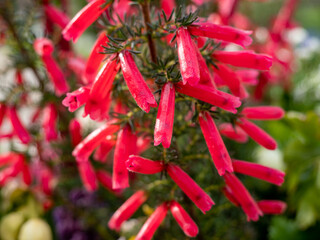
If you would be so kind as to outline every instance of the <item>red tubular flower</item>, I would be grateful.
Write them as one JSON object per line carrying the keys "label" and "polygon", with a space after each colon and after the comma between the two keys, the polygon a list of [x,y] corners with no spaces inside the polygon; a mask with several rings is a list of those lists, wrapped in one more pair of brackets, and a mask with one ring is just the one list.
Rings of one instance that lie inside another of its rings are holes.
{"label": "red tubular flower", "polygon": [[200,79],[200,75],[199,64],[197,58],[197,54],[195,48],[195,46],[188,31],[185,27],[180,27],[176,32],[177,45],[178,57],[179,57],[180,71],[182,76],[183,84],[189,83],[192,87],[193,86],[197,85]]}
{"label": "red tubular flower", "polygon": [[31,141],[31,137],[26,129],[22,124],[17,114],[16,109],[15,107],[10,107],[9,110],[9,117],[13,128],[15,133],[19,138],[22,143],[27,144]]}
{"label": "red tubular flower", "polygon": [[29,186],[31,184],[32,180],[30,170],[28,165],[24,160],[24,156],[21,165],[22,179],[25,184]]}
{"label": "red tubular flower", "polygon": [[237,44],[244,47],[249,45],[253,42],[249,35],[253,32],[252,31],[248,31],[242,30],[227,26],[222,26],[211,23],[205,22],[196,22],[198,23],[194,23],[187,28],[192,35],[206,37],[233,43]]}
{"label": "red tubular flower", "polygon": [[103,170],[99,170],[97,171],[96,172],[96,177],[100,184],[105,188],[111,192],[117,195],[120,195],[122,191],[117,190],[113,190],[112,187],[112,176],[107,172]]}
{"label": "red tubular flower", "polygon": [[145,82],[132,57],[131,53],[128,51],[124,51],[119,54],[120,63],[124,79],[125,80],[131,94],[141,109],[148,113],[150,111],[150,107],[157,107],[157,104],[155,99],[152,93]]}
{"label": "red tubular flower", "polygon": [[115,145],[116,143],[116,142],[112,137],[110,134],[109,136],[107,136],[105,140],[101,142],[99,147],[97,149],[94,154],[94,159],[97,161],[105,163],[106,161],[107,156]]}
{"label": "red tubular flower", "polygon": [[2,122],[6,113],[7,108],[5,104],[1,104],[0,102],[0,127],[2,124]]}
{"label": "red tubular flower", "polygon": [[44,130],[45,135],[45,139],[48,141],[56,140],[58,137],[57,124],[58,118],[58,114],[54,105],[53,103],[49,104],[45,107],[43,114],[44,117],[42,125]]}
{"label": "red tubular flower", "polygon": [[181,228],[187,236],[191,237],[195,237],[198,233],[198,227],[196,224],[189,215],[182,207],[179,203],[173,200],[173,201],[170,202],[170,209],[173,216]]}
{"label": "red tubular flower", "polygon": [[97,181],[95,173],[93,168],[90,162],[89,161],[86,161],[82,162],[78,162],[78,167],[80,175],[80,176],[85,187],[88,191],[93,191],[97,189]]}
{"label": "red tubular flower", "polygon": [[0,172],[0,187],[4,186],[9,179],[18,175],[20,170],[19,165],[18,163],[13,163],[13,164]]}
{"label": "red tubular flower", "polygon": [[131,128],[128,124],[124,128],[119,131],[118,136],[116,143],[114,154],[113,169],[112,182],[113,189],[122,189],[128,187],[129,187],[129,178],[128,171],[126,167],[126,161],[129,157],[129,155],[133,154],[136,150],[136,137],[132,132]]}
{"label": "red tubular flower", "polygon": [[71,142],[74,147],[76,146],[82,141],[81,128],[80,122],[76,119],[75,118],[71,120],[69,124],[69,131],[71,139]]}
{"label": "red tubular flower", "polygon": [[44,193],[49,196],[52,195],[52,181],[53,177],[52,173],[48,168],[44,167],[41,170],[40,174],[40,178],[41,188],[43,192]]}
{"label": "red tubular flower", "polygon": [[220,134],[231,139],[240,143],[244,143],[248,141],[248,135],[238,126],[232,126],[232,124],[230,123],[223,123],[218,126]]}
{"label": "red tubular flower", "polygon": [[176,91],[189,96],[219,107],[225,110],[230,112],[235,113],[237,112],[236,108],[238,108],[241,104],[241,102],[239,98],[224,92],[215,89],[211,87],[206,86],[199,84],[193,87],[187,84],[185,85],[178,83],[176,88]]}
{"label": "red tubular flower", "polygon": [[168,209],[167,202],[163,203],[159,206],[156,209],[144,224],[135,238],[135,240],[151,240],[155,232],[160,225],[161,223],[164,219],[167,213]]}
{"label": "red tubular flower", "polygon": [[273,106],[260,106],[256,107],[246,107],[242,110],[241,114],[248,119],[257,120],[277,120],[283,118],[285,113],[283,109],[279,107]]}
{"label": "red tubular flower", "polygon": [[239,67],[250,68],[260,70],[269,70],[272,65],[272,59],[273,58],[268,55],[264,54],[257,54],[252,51],[238,51],[234,52],[222,51],[215,51],[212,56],[217,60],[224,63]]}
{"label": "red tubular flower", "polygon": [[233,194],[231,189],[229,188],[231,187],[225,186],[222,190],[222,191],[226,197],[230,202],[236,206],[240,206],[239,202],[237,200]]}
{"label": "red tubular flower", "polygon": [[260,200],[262,201],[258,201],[257,203],[259,207],[264,214],[272,214],[276,215],[281,214],[285,211],[287,207],[286,203],[281,201],[275,200]]}
{"label": "red tubular flower", "polygon": [[161,0],[161,9],[163,9],[166,15],[169,16],[170,16],[171,13],[176,6],[175,1],[169,0]]}
{"label": "red tubular flower", "polygon": [[281,186],[284,181],[284,179],[285,173],[281,171],[258,164],[250,162],[242,161],[238,160],[234,160],[232,161],[233,167],[235,172],[247,175],[275,184],[279,186]]}
{"label": "red tubular flower", "polygon": [[89,57],[86,64],[85,71],[85,76],[87,80],[88,84],[94,81],[99,68],[102,61],[106,56],[106,55],[101,53],[105,50],[102,46],[106,45],[109,41],[105,31],[102,31],[99,35],[99,36],[94,45],[92,49]]}
{"label": "red tubular flower", "polygon": [[178,166],[171,164],[170,163],[167,167],[167,171],[169,175],[173,180],[181,189],[194,203],[204,214],[207,211],[209,211],[214,203],[210,196],[206,193],[203,190],[193,179]]}
{"label": "red tubular flower", "polygon": [[130,155],[128,160],[126,162],[126,166],[129,171],[135,172],[143,174],[153,174],[158,173],[164,170],[164,164],[160,161],[154,161],[134,155]]}
{"label": "red tubular flower", "polygon": [[108,223],[109,228],[114,230],[119,231],[121,226],[123,222],[130,218],[142,204],[146,201],[147,197],[146,193],[144,191],[140,190],[135,193],[121,205],[121,207],[115,212],[111,218]]}
{"label": "red tubular flower", "polygon": [[101,120],[105,119],[108,115],[108,106],[110,90],[114,79],[119,70],[120,66],[117,62],[116,55],[111,55],[106,62],[98,74],[92,86],[90,91],[88,100],[85,106],[84,117],[89,114],[91,119],[96,120]]}
{"label": "red tubular flower", "polygon": [[213,67],[215,73],[219,75],[219,76],[226,84],[230,90],[232,94],[238,97],[240,97],[240,99],[243,99],[248,97],[248,94],[241,81],[241,80],[234,71],[233,71],[225,65],[223,64],[217,64],[217,66],[218,68]]}
{"label": "red tubular flower", "polygon": [[140,154],[147,150],[150,147],[152,139],[150,136],[146,136],[144,135],[139,137],[138,136],[137,143],[137,154]]}
{"label": "red tubular flower", "polygon": [[263,130],[253,123],[244,118],[240,118],[238,122],[236,124],[242,128],[251,138],[259,144],[267,149],[272,150],[276,149],[277,148],[277,144],[275,140],[268,134]]}
{"label": "red tubular flower", "polygon": [[109,7],[111,3],[106,4],[106,0],[94,0],[90,2],[76,14],[73,18],[64,29],[62,33],[64,38],[67,40],[73,40],[75,43],[80,36],[98,17]]}
{"label": "red tubular flower", "polygon": [[111,135],[118,131],[119,127],[118,125],[113,125],[112,123],[114,122],[110,121],[109,122],[92,132],[83,140],[79,143],[73,151],[72,154],[75,158],[76,157],[77,161],[87,161],[90,155],[94,150],[106,137],[106,136]]}
{"label": "red tubular flower", "polygon": [[262,211],[259,208],[257,204],[248,191],[245,187],[235,175],[231,173],[227,173],[223,176],[224,178],[227,186],[229,187],[233,194],[235,198],[239,203],[246,214],[247,216],[247,220],[249,221],[251,220],[256,221],[260,218],[258,217],[263,215]]}
{"label": "red tubular flower", "polygon": [[90,88],[86,87],[82,87],[71,93],[67,93],[67,95],[62,102],[62,104],[66,107],[68,107],[69,111],[72,112],[76,111],[76,110],[87,102],[89,98]]}
{"label": "red tubular flower", "polygon": [[44,6],[45,10],[46,17],[52,22],[56,24],[62,28],[62,29],[66,27],[70,20],[68,16],[64,13],[55,7],[49,4]]}
{"label": "red tubular flower", "polygon": [[230,157],[221,137],[217,128],[212,118],[208,112],[201,112],[199,115],[199,123],[210,153],[213,160],[215,166],[220,176],[225,174],[226,170],[228,172],[233,172],[232,162],[231,161]]}
{"label": "red tubular flower", "polygon": [[54,49],[54,46],[50,39],[43,38],[39,38],[34,41],[34,48],[36,52],[39,56],[41,56],[43,62],[47,70],[49,77],[49,78],[52,82],[54,86],[56,95],[60,96],[65,93],[69,90],[69,87],[67,82],[62,71],[51,55]]}
{"label": "red tubular flower", "polygon": [[174,119],[175,99],[175,90],[174,85],[170,82],[168,82],[162,87],[160,103],[159,106],[157,116],[154,133],[154,146],[158,146],[161,142],[164,148],[168,148],[170,147],[172,135]]}

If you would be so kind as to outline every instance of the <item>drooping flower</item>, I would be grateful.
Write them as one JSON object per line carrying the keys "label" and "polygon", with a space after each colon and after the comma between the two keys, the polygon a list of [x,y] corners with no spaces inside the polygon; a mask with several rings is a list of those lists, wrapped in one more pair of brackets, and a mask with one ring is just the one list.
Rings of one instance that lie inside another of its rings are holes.
{"label": "drooping flower", "polygon": [[34,41],[34,48],[37,54],[41,57],[49,76],[49,78],[52,82],[54,86],[56,95],[60,96],[65,93],[69,90],[69,86],[66,80],[62,71],[56,62],[51,55],[54,49],[54,45],[53,45],[52,41],[46,38],[39,38]]}
{"label": "drooping flower", "polygon": [[175,97],[175,90],[174,85],[170,82],[168,82],[162,87],[160,103],[159,106],[156,121],[154,133],[154,146],[158,146],[161,142],[164,148],[168,148],[170,147],[172,135],[174,119]]}
{"label": "drooping flower", "polygon": [[94,44],[89,57],[86,64],[85,71],[85,76],[88,83],[90,83],[94,81],[99,68],[102,61],[106,56],[106,55],[101,53],[104,51],[103,45],[104,47],[109,41],[105,31],[102,31]]}
{"label": "drooping flower", "polygon": [[247,175],[275,184],[279,186],[281,186],[284,181],[284,179],[285,173],[281,171],[271,168],[255,163],[237,160],[233,160],[232,162],[233,166],[235,172]]}
{"label": "drooping flower", "polygon": [[233,52],[225,51],[215,51],[212,55],[215,59],[223,63],[228,64],[239,67],[250,68],[260,70],[269,70],[272,65],[272,59],[273,58],[268,55],[264,54],[257,54],[252,51],[237,51]]}
{"label": "drooping flower", "polygon": [[169,164],[167,167],[167,172],[172,179],[181,189],[194,203],[204,214],[207,211],[209,211],[214,203],[210,196],[206,193],[203,190],[193,179],[178,166],[177,165]]}
{"label": "drooping flower", "polygon": [[179,203],[173,200],[173,201],[170,202],[170,210],[173,216],[181,228],[187,236],[191,237],[195,237],[198,233],[198,227],[196,224],[189,215],[182,207]]}
{"label": "drooping flower", "polygon": [[69,17],[64,13],[63,12],[52,5],[48,4],[46,4],[45,6],[44,4],[45,13],[47,18],[51,20],[50,21],[56,24],[62,28],[62,29],[66,27],[66,26],[70,21]]}
{"label": "drooping flower", "polygon": [[74,147],[76,146],[82,141],[81,128],[80,122],[76,119],[75,118],[71,120],[69,124],[69,131],[71,139],[71,142]]}
{"label": "drooping flower", "polygon": [[84,31],[109,7],[111,3],[106,3],[106,1],[104,0],[92,0],[83,8],[77,13],[64,29],[62,33],[64,38],[67,40],[73,40],[73,42],[76,42],[77,40]]}
{"label": "drooping flower", "polygon": [[127,124],[124,128],[119,131],[115,147],[114,156],[113,166],[112,183],[113,189],[122,189],[128,187],[129,187],[129,178],[128,171],[125,164],[130,155],[135,153],[136,149],[136,136],[132,131],[131,127]]}
{"label": "drooping flower", "polygon": [[123,222],[130,218],[137,210],[146,200],[147,199],[147,195],[144,191],[140,190],[135,193],[121,205],[121,207],[115,212],[111,218],[108,223],[109,228],[114,230],[119,231],[121,226]]}
{"label": "drooping flower", "polygon": [[31,139],[31,137],[29,133],[26,129],[21,122],[20,118],[18,116],[16,111],[16,107],[10,107],[8,112],[11,123],[15,133],[19,138],[22,143],[26,144],[30,143]]}
{"label": "drooping flower", "polygon": [[197,85],[200,79],[200,75],[199,64],[197,58],[197,54],[195,48],[195,46],[188,31],[185,27],[181,27],[176,31],[177,47],[178,55],[181,75],[182,75],[183,84],[189,83],[189,85],[193,86]]}
{"label": "drooping flower", "polygon": [[163,171],[165,167],[162,161],[154,161],[134,155],[130,155],[127,161],[126,162],[126,166],[129,171],[135,172],[143,174],[154,174]]}
{"label": "drooping flower", "polygon": [[242,110],[241,114],[248,119],[257,120],[277,120],[283,118],[283,117],[285,113],[283,109],[279,107],[275,106],[258,106],[256,107],[246,107]]}
{"label": "drooping flower", "polygon": [[238,29],[228,26],[222,26],[207,22],[197,22],[187,27],[189,31],[192,35],[206,37],[233,43],[237,44],[244,47],[249,45],[253,42],[249,35],[253,32],[251,31],[247,31]]}
{"label": "drooping flower", "polygon": [[230,112],[235,113],[237,112],[236,108],[238,108],[241,104],[241,102],[239,98],[224,92],[218,90],[211,87],[200,84],[193,86],[193,87],[187,84],[185,85],[177,83],[176,91],[189,96],[200,100],[221,108],[225,110]]}
{"label": "drooping flower", "polygon": [[85,87],[80,87],[80,88],[70,93],[67,93],[67,95],[62,102],[62,104],[66,107],[68,107],[69,111],[72,112],[76,111],[76,110],[87,102],[89,97],[90,89],[91,88]]}
{"label": "drooping flower", "polygon": [[218,128],[221,135],[222,135],[240,143],[244,143],[248,141],[248,135],[238,126],[237,125],[233,126],[232,125],[231,123],[221,123]]}
{"label": "drooping flower", "polygon": [[231,159],[223,141],[215,124],[214,121],[208,112],[201,112],[199,116],[199,123],[206,142],[208,147],[215,166],[220,176],[225,174],[227,172],[233,172],[233,169]]}
{"label": "drooping flower", "polygon": [[115,145],[116,143],[116,142],[111,135],[110,135],[106,137],[105,140],[102,141],[99,146],[96,150],[93,157],[96,161],[103,162],[103,163],[106,162],[107,156]]}
{"label": "drooping flower", "polygon": [[240,98],[241,99],[247,98],[248,96],[248,94],[240,79],[235,72],[223,64],[217,64],[217,68],[213,67],[214,71],[224,82],[228,87],[233,95],[234,95]]}
{"label": "drooping flower", "polygon": [[124,51],[119,54],[120,63],[124,79],[125,80],[131,94],[141,109],[148,113],[150,111],[150,107],[157,107],[157,103],[152,93],[148,87],[136,65],[134,61],[130,52],[128,51]]}
{"label": "drooping flower", "polygon": [[237,122],[236,124],[240,127],[255,141],[262,146],[270,150],[273,150],[277,148],[277,144],[275,140],[268,134],[263,130],[253,123],[249,121],[245,118],[240,118]]}
{"label": "drooping flower", "polygon": [[104,125],[92,132],[84,139],[79,143],[73,151],[72,154],[77,160],[78,161],[87,161],[89,156],[94,150],[105,138],[107,136],[114,134],[119,128],[119,126],[112,123],[114,122],[110,121]]}
{"label": "drooping flower", "polygon": [[114,79],[119,70],[120,66],[117,62],[116,55],[111,55],[106,62],[96,77],[94,82],[91,88],[88,99],[85,106],[84,117],[90,115],[91,119],[100,121],[108,117],[108,106],[109,106],[108,102],[110,102],[109,97],[111,87]]}
{"label": "drooping flower", "polygon": [[95,173],[93,168],[90,162],[88,161],[77,162],[80,175],[80,176],[85,187],[88,191],[93,191],[97,189],[97,181]]}
{"label": "drooping flower", "polygon": [[229,187],[232,192],[232,193],[235,198],[239,203],[246,214],[247,216],[247,220],[249,221],[251,220],[256,221],[260,218],[258,217],[263,215],[263,214],[256,202],[245,187],[235,175],[231,173],[227,173],[223,176],[227,186]]}
{"label": "drooping flower", "polygon": [[156,209],[144,224],[135,238],[135,240],[151,240],[155,232],[160,225],[164,219],[167,213],[168,209],[168,203],[166,202],[164,202],[156,208]]}
{"label": "drooping flower", "polygon": [[43,114],[44,118],[42,124],[44,131],[45,135],[45,139],[48,141],[56,140],[58,137],[57,123],[58,119],[58,114],[55,106],[53,105],[55,104],[49,103],[44,109]]}
{"label": "drooping flower", "polygon": [[264,214],[271,214],[276,215],[281,214],[285,211],[287,207],[286,203],[278,200],[260,200],[262,201],[258,201],[257,203],[259,207]]}

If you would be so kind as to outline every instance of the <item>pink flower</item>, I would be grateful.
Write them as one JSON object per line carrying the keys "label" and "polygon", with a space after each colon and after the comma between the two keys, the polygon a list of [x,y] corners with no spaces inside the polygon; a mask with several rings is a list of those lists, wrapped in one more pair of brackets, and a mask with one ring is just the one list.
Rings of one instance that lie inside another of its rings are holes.
{"label": "pink flower", "polygon": [[70,20],[68,16],[64,13],[55,7],[49,4],[47,4],[43,7],[45,8],[45,13],[47,18],[52,22],[56,24],[62,28],[62,29],[66,27],[66,26]]}
{"label": "pink flower", "polygon": [[241,104],[241,102],[239,98],[229,94],[204,85],[199,84],[193,87],[187,84],[185,85],[178,83],[176,88],[176,91],[189,96],[219,107],[225,110],[230,112],[235,113],[237,112],[236,108],[238,108]]}
{"label": "pink flower", "polygon": [[111,192],[117,195],[120,195],[122,191],[117,190],[113,190],[112,187],[112,176],[107,172],[103,170],[99,170],[97,171],[96,172],[96,177],[100,184],[105,188]]}
{"label": "pink flower", "polygon": [[181,189],[194,203],[204,214],[207,211],[209,211],[214,203],[210,196],[206,193],[203,190],[193,179],[178,166],[171,164],[170,163],[167,167],[167,171],[169,175],[172,179]]}
{"label": "pink flower", "polygon": [[125,164],[127,160],[131,154],[135,153],[136,149],[136,137],[133,133],[131,128],[128,124],[124,128],[119,131],[117,140],[114,153],[113,169],[112,182],[113,189],[121,189],[129,187],[129,178],[128,171]]}
{"label": "pink flower", "polygon": [[231,173],[227,173],[222,177],[224,177],[226,184],[230,189],[232,193],[235,198],[239,203],[246,214],[247,216],[247,220],[249,221],[251,220],[256,221],[260,218],[258,217],[263,215],[262,211],[259,208],[257,204],[248,191],[245,187],[235,175]]}
{"label": "pink flower", "polygon": [[10,107],[8,113],[9,111],[9,117],[13,128],[15,133],[19,138],[22,143],[26,144],[30,143],[31,139],[31,137],[27,130],[26,129],[22,124],[17,114],[16,109],[15,107]]}
{"label": "pink flower", "polygon": [[272,59],[273,58],[268,55],[264,54],[257,54],[252,51],[237,51],[233,52],[223,51],[215,51],[212,56],[217,60],[223,63],[228,64],[239,67],[250,68],[260,70],[269,70],[272,65]]}
{"label": "pink flower", "polygon": [[108,155],[114,146],[115,146],[116,142],[112,137],[111,135],[110,135],[106,137],[105,140],[102,141],[99,146],[96,150],[94,154],[94,159],[97,161],[105,163]]}
{"label": "pink flower", "polygon": [[51,55],[54,49],[54,46],[50,39],[43,38],[39,38],[34,41],[34,48],[37,54],[41,57],[49,76],[49,78],[52,82],[54,86],[56,95],[60,96],[65,93],[69,90],[69,86],[66,80],[62,71]]}
{"label": "pink flower", "polygon": [[168,204],[165,202],[164,202],[156,208],[156,209],[144,224],[135,238],[135,240],[151,240],[155,232],[160,225],[161,223],[164,219],[167,213],[168,209]]}
{"label": "pink flower", "polygon": [[152,93],[145,82],[132,57],[131,53],[128,51],[124,51],[119,54],[120,63],[124,79],[125,80],[131,94],[141,109],[148,113],[150,111],[150,107],[157,107],[157,103]]}
{"label": "pink flower", "polygon": [[161,96],[155,127],[154,134],[154,146],[158,146],[161,142],[164,148],[168,148],[170,147],[172,135],[174,119],[175,99],[175,90],[174,85],[170,82],[168,82],[162,87]]}
{"label": "pink flower", "polygon": [[188,31],[185,27],[180,27],[176,32],[177,45],[178,57],[179,57],[180,71],[182,76],[183,84],[189,83],[192,87],[193,86],[197,85],[200,79],[200,75],[199,64],[197,58],[197,54],[195,48],[195,46]]}
{"label": "pink flower", "polygon": [[85,187],[88,191],[93,191],[97,189],[97,181],[95,173],[93,168],[90,162],[88,161],[84,161],[82,162],[78,162],[78,167],[80,175],[80,176]]}
{"label": "pink flower", "polygon": [[285,113],[283,109],[279,107],[273,106],[259,106],[257,107],[246,107],[242,110],[241,114],[248,119],[257,120],[277,120],[283,118],[283,117]]}
{"label": "pink flower", "polygon": [[139,190],[130,197],[127,201],[123,203],[119,209],[115,212],[111,218],[108,223],[109,228],[114,230],[119,231],[121,226],[123,222],[130,218],[142,204],[146,201],[147,197],[146,193],[144,191],[140,190]]}
{"label": "pink flower", "polygon": [[241,80],[234,71],[227,67],[226,65],[222,64],[217,64],[217,66],[218,68],[213,67],[215,73],[219,75],[219,77],[223,80],[230,90],[232,94],[240,98],[241,99],[247,98],[248,96],[248,94],[241,81]]}
{"label": "pink flower", "polygon": [[258,201],[257,203],[259,207],[264,214],[272,214],[276,215],[281,214],[285,211],[287,207],[286,203],[281,201],[275,200],[260,200],[262,201]]}
{"label": "pink flower", "polygon": [[106,4],[106,0],[94,0],[90,2],[76,14],[73,18],[63,30],[63,33],[62,31],[63,36],[66,40],[70,40],[72,39],[75,43],[80,36],[98,17],[110,6],[110,3]]}
{"label": "pink flower", "polygon": [[57,123],[58,119],[58,114],[54,104],[50,103],[44,108],[43,115],[44,117],[42,125],[44,130],[45,135],[45,139],[48,141],[56,140],[58,137]]}
{"label": "pink flower", "polygon": [[70,112],[74,112],[75,111],[80,107],[85,104],[88,100],[90,91],[90,88],[86,87],[82,87],[71,93],[67,93],[67,95],[62,102],[62,104],[66,107],[68,107]]}
{"label": "pink flower", "polygon": [[258,84],[258,80],[259,72],[258,70],[246,69],[240,69],[235,71],[238,76],[240,77],[242,82],[247,85],[254,85],[254,86]]}
{"label": "pink flower", "polygon": [[208,112],[201,112],[199,116],[199,121],[201,129],[210,152],[211,156],[220,176],[225,174],[225,172],[233,172],[232,162],[231,161],[230,157],[221,137],[217,128],[212,118]]}
{"label": "pink flower", "polygon": [[113,134],[117,131],[118,131],[119,127],[118,125],[114,125],[112,121],[109,121],[104,125],[92,132],[83,140],[79,143],[73,151],[72,154],[75,158],[76,157],[77,161],[87,161],[89,157],[96,147],[108,136]]}
{"label": "pink flower", "polygon": [[223,123],[218,126],[220,134],[231,139],[240,143],[244,143],[248,141],[248,135],[238,126],[237,125],[233,126],[232,125],[231,123]]}
{"label": "pink flower", "polygon": [[69,131],[71,139],[71,142],[74,147],[76,146],[82,141],[81,128],[80,122],[76,119],[75,118],[71,120],[69,124]]}
{"label": "pink flower", "polygon": [[134,155],[130,155],[128,160],[126,162],[126,166],[129,171],[135,172],[143,174],[153,174],[158,173],[164,170],[165,166],[164,166],[163,162],[159,161],[154,161]]}
{"label": "pink flower", "polygon": [[276,149],[277,148],[277,144],[275,140],[268,134],[263,130],[257,126],[253,123],[244,118],[240,118],[237,122],[236,124],[240,127],[255,141],[259,144],[267,149],[272,150]]}
{"label": "pink flower", "polygon": [[279,186],[281,186],[284,181],[284,179],[285,173],[281,171],[258,164],[250,162],[242,161],[238,160],[234,160],[232,161],[233,167],[235,172],[247,175],[275,184]]}
{"label": "pink flower", "polygon": [[189,215],[182,207],[179,203],[173,200],[173,201],[170,202],[170,209],[173,216],[181,228],[188,237],[195,237],[198,233],[198,227],[196,224]]}
{"label": "pink flower", "polygon": [[92,49],[89,57],[86,64],[85,71],[85,76],[86,78],[88,83],[90,83],[94,81],[99,68],[102,61],[106,56],[106,55],[101,53],[105,50],[102,46],[106,45],[109,41],[105,31],[102,31],[99,35],[99,36],[94,45]]}
{"label": "pink flower", "polygon": [[108,117],[108,111],[110,99],[109,94],[110,96],[110,90],[114,79],[119,70],[120,66],[117,62],[116,55],[111,55],[101,69],[92,85],[89,95],[88,99],[85,106],[84,117],[89,114],[91,119],[100,121]]}
{"label": "pink flower", "polygon": [[188,27],[189,32],[193,35],[211,38],[228,42],[234,43],[244,47],[249,45],[252,43],[252,39],[248,36],[253,32],[251,31],[247,31],[234,28],[233,28],[229,26],[222,26],[211,23],[205,22],[196,22],[198,23],[194,23]]}

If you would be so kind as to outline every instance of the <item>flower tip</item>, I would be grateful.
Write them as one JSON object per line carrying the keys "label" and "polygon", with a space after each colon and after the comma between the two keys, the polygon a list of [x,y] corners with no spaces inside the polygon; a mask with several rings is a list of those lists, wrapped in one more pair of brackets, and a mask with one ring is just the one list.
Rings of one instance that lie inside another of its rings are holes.
{"label": "flower tip", "polygon": [[185,224],[183,227],[185,234],[189,237],[196,237],[198,234],[199,230],[197,226],[194,226],[190,224]]}

